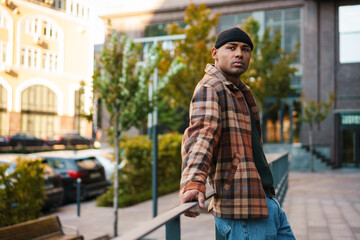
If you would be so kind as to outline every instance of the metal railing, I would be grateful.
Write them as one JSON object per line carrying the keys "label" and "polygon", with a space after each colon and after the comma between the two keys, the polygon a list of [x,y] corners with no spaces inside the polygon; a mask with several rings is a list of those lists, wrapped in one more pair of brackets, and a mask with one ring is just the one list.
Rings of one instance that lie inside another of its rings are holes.
{"label": "metal railing", "polygon": [[[198,202],[189,202],[178,206],[158,216],[138,227],[130,231],[122,236],[112,239],[115,240],[135,240],[140,239],[154,231],[165,224],[166,226],[166,240],[181,240],[180,216],[185,212],[198,205]],[[277,199],[281,205],[284,200],[288,187],[288,173],[289,169],[288,158],[288,153],[281,154],[267,154],[266,156],[270,166],[273,175],[274,181],[274,185]],[[222,240],[224,239],[216,230],[216,240]],[[206,194],[206,199],[210,198],[214,195],[213,191]]]}

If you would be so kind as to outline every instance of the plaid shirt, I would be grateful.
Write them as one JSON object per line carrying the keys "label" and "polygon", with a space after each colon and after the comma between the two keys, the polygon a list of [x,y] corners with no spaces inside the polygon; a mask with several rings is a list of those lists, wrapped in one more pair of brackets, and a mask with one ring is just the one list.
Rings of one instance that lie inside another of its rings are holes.
{"label": "plaid shirt", "polygon": [[[254,99],[249,89],[245,84],[241,83],[240,89],[227,79],[212,65],[208,64],[205,70],[206,74],[196,87],[190,106],[190,123],[183,136],[182,149],[182,171],[180,196],[188,190],[197,189],[205,193],[205,184],[208,176],[209,182],[214,189],[216,193],[211,202],[209,208],[215,216],[230,219],[245,219],[268,218],[268,211],[265,193],[253,159],[251,135],[251,121],[248,109],[253,111],[259,133],[261,133],[260,128],[259,113]],[[249,103],[247,108],[245,97]]]}

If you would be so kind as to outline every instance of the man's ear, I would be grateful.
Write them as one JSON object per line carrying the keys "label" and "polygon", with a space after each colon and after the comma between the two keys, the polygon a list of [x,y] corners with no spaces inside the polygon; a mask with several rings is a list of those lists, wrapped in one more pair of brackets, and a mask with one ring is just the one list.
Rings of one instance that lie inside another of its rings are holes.
{"label": "man's ear", "polygon": [[212,49],[212,53],[211,51],[212,55],[212,58],[215,60],[217,60],[217,52],[218,48],[217,50],[214,46]]}

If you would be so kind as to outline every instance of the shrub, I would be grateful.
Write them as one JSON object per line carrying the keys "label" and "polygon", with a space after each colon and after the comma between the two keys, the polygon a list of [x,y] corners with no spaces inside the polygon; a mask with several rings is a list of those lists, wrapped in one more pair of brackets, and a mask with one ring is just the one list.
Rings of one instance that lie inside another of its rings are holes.
{"label": "shrub", "polygon": [[[130,137],[128,136],[121,139],[120,147],[124,150],[124,156],[126,159],[126,166],[119,171],[119,206],[124,207],[132,205],[152,198],[152,143],[147,136],[140,136]],[[182,135],[175,133],[171,133],[159,136],[158,161],[158,195],[160,196],[175,191],[179,188],[179,184],[181,171],[181,143]],[[101,206],[112,206],[113,202],[113,187],[110,187],[106,193],[100,196],[97,200],[97,204]]]}
{"label": "shrub", "polygon": [[11,225],[30,220],[35,219],[41,216],[41,211],[44,201],[45,194],[43,173],[44,174],[43,166],[40,160],[29,160],[21,158],[16,159],[17,166],[14,172],[8,174],[7,171],[9,164],[0,165],[0,227]]}

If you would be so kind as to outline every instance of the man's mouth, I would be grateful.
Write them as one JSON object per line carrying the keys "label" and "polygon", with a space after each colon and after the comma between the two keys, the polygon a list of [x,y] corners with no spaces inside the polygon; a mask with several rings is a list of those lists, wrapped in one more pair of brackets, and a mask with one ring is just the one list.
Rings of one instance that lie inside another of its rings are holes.
{"label": "man's mouth", "polygon": [[239,61],[235,61],[234,63],[233,61],[233,65],[236,67],[240,67],[244,65],[243,63]]}

